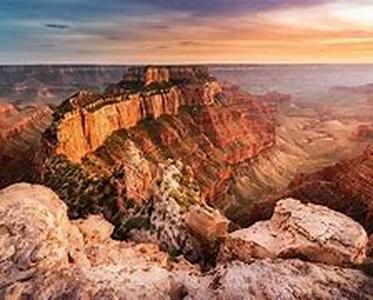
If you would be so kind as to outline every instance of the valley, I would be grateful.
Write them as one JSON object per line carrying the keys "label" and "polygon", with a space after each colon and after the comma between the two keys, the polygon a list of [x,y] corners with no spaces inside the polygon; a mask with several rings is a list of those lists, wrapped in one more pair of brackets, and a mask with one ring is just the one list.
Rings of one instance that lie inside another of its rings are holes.
{"label": "valley", "polygon": [[[95,83],[95,88],[74,90],[65,100],[25,97],[25,101],[2,102],[0,106],[0,188],[0,228],[27,228],[28,232],[2,230],[0,243],[6,251],[0,252],[0,264],[15,277],[0,275],[0,292],[10,296],[23,293],[61,296],[60,284],[64,286],[64,294],[74,298],[83,295],[123,295],[129,290],[134,300],[142,295],[174,299],[230,299],[244,291],[258,298],[268,294],[271,300],[279,293],[277,278],[281,277],[290,294],[306,298],[350,297],[364,299],[373,292],[370,274],[373,250],[372,205],[373,201],[372,110],[372,92],[370,86],[331,88],[323,98],[303,101],[293,95],[271,91],[255,95],[228,81],[218,81],[207,66],[137,66],[126,68],[122,77],[106,85],[112,70]],[[64,88],[62,73],[68,72],[67,82],[75,72],[63,70],[55,83]],[[248,277],[253,285],[246,291],[245,284],[237,284],[236,277],[244,282]],[[13,262],[13,254],[25,258],[20,262]],[[144,277],[150,280],[145,288],[140,282]],[[289,294],[286,288],[280,294],[285,299]],[[14,247],[22,240],[26,246]]]}

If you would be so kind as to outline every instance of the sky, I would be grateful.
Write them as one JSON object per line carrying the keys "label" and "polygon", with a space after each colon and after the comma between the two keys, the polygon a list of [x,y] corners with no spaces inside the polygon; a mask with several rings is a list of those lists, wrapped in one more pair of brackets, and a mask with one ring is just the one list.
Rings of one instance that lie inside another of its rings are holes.
{"label": "sky", "polygon": [[373,63],[373,0],[0,0],[0,64],[71,63],[117,64],[180,63]]}

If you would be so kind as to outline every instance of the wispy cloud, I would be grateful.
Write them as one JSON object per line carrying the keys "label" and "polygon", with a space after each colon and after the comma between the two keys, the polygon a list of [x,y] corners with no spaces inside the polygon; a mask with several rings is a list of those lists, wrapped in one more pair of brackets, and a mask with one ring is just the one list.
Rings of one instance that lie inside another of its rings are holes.
{"label": "wispy cloud", "polygon": [[202,43],[200,42],[189,40],[185,41],[181,41],[179,44],[182,46],[189,47],[197,47],[202,45]]}
{"label": "wispy cloud", "polygon": [[66,24],[51,23],[47,23],[45,24],[41,24],[45,27],[48,28],[57,29],[61,30],[68,29],[70,26]]}
{"label": "wispy cloud", "polygon": [[6,41],[0,48],[0,56],[3,61],[25,59],[61,61],[76,61],[88,59],[92,62],[122,62],[214,61],[310,61],[314,60],[373,61],[373,40],[372,0],[187,0],[104,0],[0,0],[0,40]]}

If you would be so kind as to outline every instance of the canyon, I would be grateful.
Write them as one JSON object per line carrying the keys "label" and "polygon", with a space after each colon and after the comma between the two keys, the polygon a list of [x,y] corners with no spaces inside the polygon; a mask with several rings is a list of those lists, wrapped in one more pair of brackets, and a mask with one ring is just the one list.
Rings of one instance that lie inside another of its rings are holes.
{"label": "canyon", "polygon": [[[328,91],[333,107],[320,100],[312,103],[296,101],[290,95],[274,92],[256,95],[246,91],[231,82],[217,80],[206,66],[138,66],[125,68],[121,79],[115,67],[100,79],[101,68],[81,69],[87,76],[80,84],[91,81],[94,87],[72,92],[61,104],[55,98],[4,102],[0,104],[0,156],[1,162],[0,189],[0,296],[17,298],[39,294],[45,298],[110,298],[195,299],[241,299],[244,293],[248,299],[305,299],[324,298],[369,299],[373,293],[371,275],[373,248],[373,204],[372,97],[370,85],[352,88],[337,87]],[[45,74],[56,72],[56,82],[66,80],[66,87],[80,74],[71,69],[47,67]],[[14,81],[22,80],[26,69],[15,70]],[[28,76],[42,80],[46,75],[34,76],[40,70],[34,69]]]}
{"label": "canyon", "polygon": [[[344,161],[354,160],[357,156],[364,156],[363,152],[372,145],[373,141],[369,134],[369,129],[373,120],[371,94],[361,93],[361,89],[366,90],[365,85],[344,96],[344,94],[336,93],[335,89],[331,89],[329,96],[334,105],[332,106],[324,99],[311,104],[297,101],[291,101],[279,106],[279,110],[275,115],[276,124],[275,145],[260,155],[235,166],[232,182],[227,195],[220,202],[219,206],[229,218],[244,227],[248,226],[261,219],[268,219],[272,213],[275,201],[287,195],[284,193],[295,178],[314,173]],[[364,193],[363,188],[359,193],[360,185],[371,185],[370,165],[366,166],[368,174],[364,176],[355,176],[356,185],[348,185],[352,190],[348,194]],[[333,204],[334,200],[330,199],[330,206],[336,209],[348,214],[347,208],[352,201],[347,196],[340,199],[341,205],[339,209]],[[349,172],[351,165],[345,168],[345,172]],[[319,190],[315,185],[315,194]],[[327,200],[322,204],[328,206]],[[356,217],[354,220],[363,221]],[[327,194],[323,198],[328,199]],[[336,196],[334,201],[338,202]]]}
{"label": "canyon", "polygon": [[332,208],[343,212],[356,220],[365,227],[369,234],[373,233],[373,218],[373,148],[369,147],[358,157],[348,160],[342,161],[332,166],[324,168],[320,171],[309,174],[298,175],[291,183],[285,193],[286,193],[304,201],[317,203],[327,205]]}
{"label": "canyon", "polygon": [[26,105],[44,104],[56,106],[60,104],[61,100],[65,99],[78,90],[83,89],[89,89],[95,91],[100,91],[109,83],[120,79],[125,68],[124,66],[96,66],[74,65],[63,65],[59,66],[55,65],[10,65],[6,66],[0,66],[0,100],[21,106]]}
{"label": "canyon", "polygon": [[0,162],[2,169],[0,173],[0,189],[12,183],[22,181],[31,181],[35,180],[34,162],[36,153],[40,150],[41,135],[44,131],[49,126],[52,119],[52,111],[48,106],[38,105],[23,107],[18,107],[9,103],[0,104]]}

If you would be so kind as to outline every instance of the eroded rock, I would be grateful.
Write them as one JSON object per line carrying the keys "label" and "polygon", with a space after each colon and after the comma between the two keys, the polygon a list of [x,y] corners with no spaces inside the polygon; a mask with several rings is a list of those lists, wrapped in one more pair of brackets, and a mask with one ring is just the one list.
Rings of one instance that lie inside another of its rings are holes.
{"label": "eroded rock", "polygon": [[300,257],[310,261],[319,262],[335,265],[347,265],[361,263],[366,256],[366,251],[368,240],[367,235],[362,226],[346,216],[322,206],[311,204],[303,204],[299,201],[290,198],[278,201],[272,220],[259,222],[248,228],[236,231],[230,234],[221,252],[222,259],[237,258],[244,261],[249,261],[255,258]]}
{"label": "eroded rock", "polygon": [[279,260],[275,261],[267,260],[257,260],[251,264],[247,264],[240,262],[234,262],[221,266],[214,270],[214,274],[211,280],[211,288],[215,290],[214,299],[287,299],[291,300],[298,299],[371,299],[373,292],[373,282],[372,278],[366,277],[359,271],[347,269],[342,269],[326,265],[309,263],[298,260]]}
{"label": "eroded rock", "polygon": [[52,110],[46,106],[33,106],[21,108],[11,104],[0,103],[0,163],[1,167],[0,178],[0,189],[16,182],[33,180],[35,176],[33,172],[34,164],[34,158],[39,149],[42,132],[47,128],[51,120]]}
{"label": "eroded rock", "polygon": [[164,164],[159,165],[159,173],[153,187],[153,197],[148,210],[148,215],[144,216],[149,220],[149,228],[143,228],[140,230],[133,230],[131,233],[131,238],[139,241],[151,241],[159,245],[163,249],[175,255],[183,254],[187,258],[192,261],[200,261],[206,258],[205,248],[211,243],[223,239],[227,234],[229,221],[218,211],[209,206],[205,203],[198,186],[194,181],[192,176],[180,161],[174,161],[170,160]]}
{"label": "eroded rock", "polygon": [[[208,299],[370,299],[373,294],[373,279],[364,275],[360,271],[290,259],[273,261],[269,260],[256,260],[249,264],[242,262],[230,262],[219,265],[205,274],[182,259],[172,259],[153,244],[135,244],[131,242],[114,241],[110,237],[113,227],[100,216],[91,216],[84,220],[68,221],[66,213],[66,205],[49,189],[41,186],[25,184],[18,184],[0,191],[0,299],[7,299]],[[80,250],[80,258],[72,255]]]}
{"label": "eroded rock", "polygon": [[[41,186],[26,184],[16,184],[0,192],[0,270],[0,297],[7,299],[19,299],[27,296],[40,298],[59,299],[63,297],[70,299],[79,299],[83,298],[94,299],[101,299],[107,297],[114,299],[124,297],[131,299],[168,299],[169,295],[177,293],[182,287],[176,280],[169,270],[173,264],[165,253],[159,251],[158,246],[115,241],[109,238],[113,227],[100,216],[92,216],[85,220],[70,222],[67,217],[65,204],[49,189]],[[180,270],[184,268],[192,269],[186,262],[180,264]]]}

